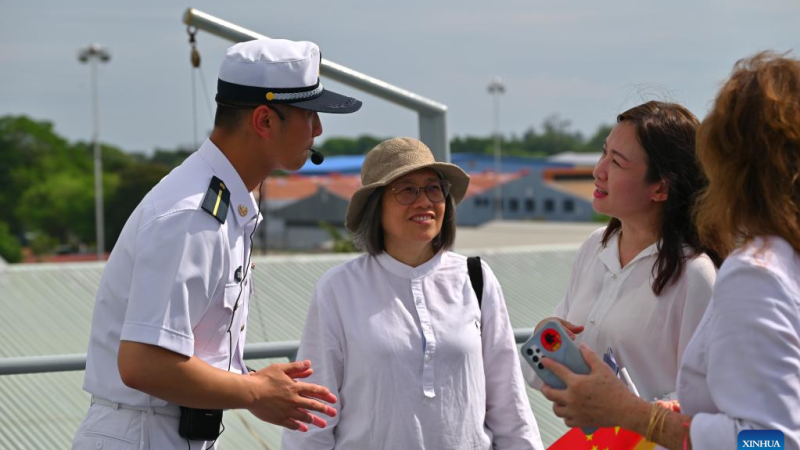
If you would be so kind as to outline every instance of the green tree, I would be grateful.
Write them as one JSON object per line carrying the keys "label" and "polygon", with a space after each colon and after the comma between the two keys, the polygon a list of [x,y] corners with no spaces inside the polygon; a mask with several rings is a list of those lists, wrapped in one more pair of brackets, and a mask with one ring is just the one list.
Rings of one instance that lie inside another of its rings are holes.
{"label": "green tree", "polygon": [[[521,137],[511,136],[501,136],[501,146],[503,155],[530,157],[545,157],[565,151],[597,151],[588,149],[583,135],[578,131],[571,130],[571,122],[563,119],[556,115],[551,115],[544,119],[540,127],[531,127],[526,130]],[[483,137],[467,136],[465,137],[454,137],[451,141],[451,152],[458,153],[494,154],[494,137]]]}
{"label": "green tree", "polygon": [[154,152],[152,156],[148,159],[149,163],[160,165],[169,169],[176,167],[182,163],[182,162],[196,150],[184,148],[180,148],[172,150],[157,148]]}
{"label": "green tree", "polygon": [[[22,200],[26,190],[35,185],[51,174],[68,171],[77,175],[82,167],[91,167],[91,160],[82,152],[72,147],[53,131],[53,125],[49,122],[38,122],[24,116],[0,116],[0,180],[4,180],[3,188],[0,192],[0,210],[11,216],[6,219],[13,235],[20,235],[26,230],[27,218],[13,214]],[[44,208],[48,205],[37,205]]]}
{"label": "green tree", "polygon": [[537,156],[547,156],[566,151],[579,151],[584,145],[583,135],[579,132],[571,130],[571,122],[567,120],[562,119],[557,115],[551,115],[544,119],[541,127],[542,131],[538,132],[532,127],[527,130],[523,135],[522,140],[522,144],[526,151]]}
{"label": "green tree", "polygon": [[369,135],[362,135],[354,139],[343,137],[334,137],[326,139],[319,148],[326,156],[343,155],[358,155],[365,154],[374,147],[385,139],[376,137]]}
{"label": "green tree", "polygon": [[[62,243],[73,243],[77,242],[91,243],[95,240],[94,183],[92,178],[84,176],[75,176],[67,171],[58,173],[54,173],[29,186],[20,198],[15,211],[16,216],[24,219],[29,231],[40,231]],[[104,178],[104,195],[113,195],[112,183],[118,183],[118,177],[108,173]]]}
{"label": "green tree", "polygon": [[582,151],[587,152],[597,152],[601,151],[606,139],[610,132],[613,127],[612,125],[601,125],[596,132],[584,145]]}
{"label": "green tree", "polygon": [[[454,137],[451,141],[451,152],[457,153],[492,154],[494,147],[494,143],[492,137],[482,137],[467,136],[463,137]],[[506,143],[504,141],[501,145]]]}
{"label": "green tree", "polygon": [[328,232],[333,242],[332,252],[337,253],[353,253],[358,251],[353,243],[351,236],[346,237],[342,235],[336,227],[325,221],[320,221],[319,226]]}
{"label": "green tree", "polygon": [[171,167],[161,164],[146,162],[128,168],[119,174],[120,181],[113,195],[107,203],[106,214],[106,228],[107,248],[113,248],[129,216],[147,193],[165,176],[169,173]]}
{"label": "green tree", "polygon": [[[71,144],[55,132],[52,123],[45,121],[37,121],[24,116],[0,116],[0,179],[8,180],[0,194],[0,209],[6,213],[4,217],[9,225],[11,234],[17,236],[30,236],[33,241],[26,244],[36,247],[37,252],[45,252],[61,243],[76,246],[83,244],[94,245],[95,236],[93,147],[90,143],[82,142]],[[106,207],[106,245],[115,241],[117,235],[110,235],[108,217],[109,201],[119,198],[115,192],[121,180],[120,173],[128,174],[136,167],[142,164],[136,155],[129,154],[114,146],[103,144],[101,148],[103,159],[103,173],[104,203]]]}
{"label": "green tree", "polygon": [[0,221],[0,256],[6,261],[10,263],[15,263],[21,261],[22,257],[21,245],[16,237],[11,234],[9,224]]}
{"label": "green tree", "polygon": [[[119,172],[139,163],[137,156],[126,152],[118,147],[100,143],[103,173],[114,173]],[[78,167],[83,173],[87,173],[93,177],[94,163],[94,151],[93,144],[80,141],[74,144],[74,148],[84,155],[81,159],[83,163]]]}

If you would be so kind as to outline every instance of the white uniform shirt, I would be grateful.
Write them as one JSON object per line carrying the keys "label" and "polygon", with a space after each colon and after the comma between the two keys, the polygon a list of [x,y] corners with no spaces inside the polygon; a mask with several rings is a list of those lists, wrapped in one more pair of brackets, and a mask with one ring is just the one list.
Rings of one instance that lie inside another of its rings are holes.
{"label": "white uniform shirt", "polygon": [[800,450],[800,256],[787,241],[777,237],[759,238],[732,254],[721,267],[710,306],[684,355],[679,377],[678,396],[684,413],[692,415],[691,439],[694,450],[737,448],[738,434],[741,430],[757,429],[778,430],[784,432],[786,450]]}
{"label": "white uniform shirt", "polygon": [[500,287],[489,266],[483,263],[484,291],[481,312],[468,276],[466,257],[445,251],[415,269],[403,264],[384,253],[375,257],[364,255],[327,272],[317,284],[308,315],[298,357],[312,360],[314,373],[307,381],[327,386],[340,400],[338,414],[325,429],[312,428],[307,434],[284,430],[282,449],[361,449],[436,450],[491,449],[543,449],[538,428],[530,408],[519,366],[515,341]]}
{"label": "white uniform shirt", "polygon": [[[657,242],[643,250],[623,268],[619,267],[619,233],[614,234],[605,248],[600,244],[605,228],[600,228],[593,233],[580,249],[574,262],[566,296],[557,307],[553,315],[585,327],[584,331],[577,335],[576,342],[583,342],[601,356],[611,347],[618,364],[627,370],[642,397],[647,400],[675,397],[677,375],[682,354],[701,319],[711,298],[712,288],[716,275],[716,267],[706,254],[688,260],[681,276],[656,296],[652,289],[653,276],[651,272],[657,257]],[[527,364],[523,364],[523,371],[528,382],[534,388],[541,388],[541,381]]]}
{"label": "white uniform shirt", "polygon": [[[186,356],[195,356],[222,370],[228,370],[230,346],[227,331],[233,317],[231,329],[233,352],[231,371],[242,373],[244,366],[242,356],[246,331],[245,326],[252,287],[250,270],[240,286],[234,276],[238,267],[246,268],[251,232],[256,224],[257,204],[231,163],[210,140],[206,140],[199,150],[163,179],[146,195],[127,221],[106,265],[98,291],[93,315],[84,385],[85,390],[97,397],[132,406],[165,406],[167,402],[124,385],[120,377],[117,362],[119,343],[123,340],[155,345]],[[200,207],[207,192],[212,176],[222,179],[230,193],[230,208],[224,225]],[[242,290],[235,316],[233,309]]]}

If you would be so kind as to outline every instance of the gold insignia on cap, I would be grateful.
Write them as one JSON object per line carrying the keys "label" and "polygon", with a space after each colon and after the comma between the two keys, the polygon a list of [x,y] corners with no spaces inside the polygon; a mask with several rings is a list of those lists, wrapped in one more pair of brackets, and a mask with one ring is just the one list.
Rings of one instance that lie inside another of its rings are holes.
{"label": "gold insignia on cap", "polygon": [[240,216],[244,217],[246,216],[248,212],[248,208],[247,207],[243,205],[239,205],[238,207],[238,211],[240,215]]}
{"label": "gold insignia on cap", "polygon": [[267,92],[266,97],[266,98],[268,101],[272,101],[274,99],[275,95],[273,92]]}

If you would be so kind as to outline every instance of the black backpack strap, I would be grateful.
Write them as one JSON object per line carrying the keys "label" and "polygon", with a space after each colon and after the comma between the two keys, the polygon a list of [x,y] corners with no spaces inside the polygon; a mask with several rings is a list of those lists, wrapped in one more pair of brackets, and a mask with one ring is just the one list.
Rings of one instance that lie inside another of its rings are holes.
{"label": "black backpack strap", "polygon": [[469,277],[474,291],[477,297],[479,309],[481,309],[482,304],[483,284],[484,286],[483,274],[480,257],[467,257],[467,264]]}

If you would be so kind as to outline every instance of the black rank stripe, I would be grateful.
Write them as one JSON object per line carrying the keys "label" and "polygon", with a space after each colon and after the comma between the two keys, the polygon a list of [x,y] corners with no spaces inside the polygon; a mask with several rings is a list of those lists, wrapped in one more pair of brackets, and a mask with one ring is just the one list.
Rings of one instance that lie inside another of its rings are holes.
{"label": "black rank stripe", "polygon": [[202,209],[204,210],[214,217],[221,223],[225,223],[229,207],[230,199],[230,192],[226,187],[223,181],[215,176],[212,178],[205,197],[202,204]]}

